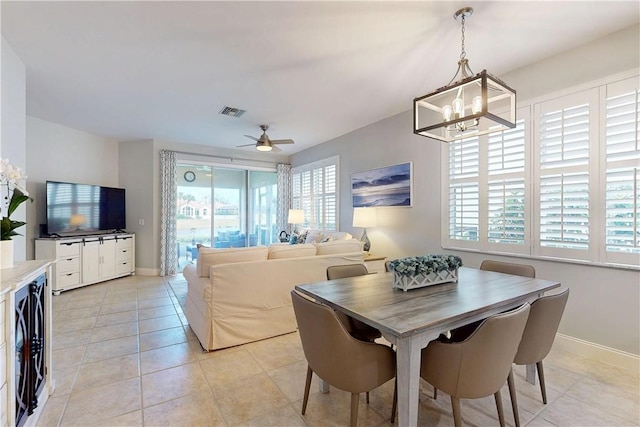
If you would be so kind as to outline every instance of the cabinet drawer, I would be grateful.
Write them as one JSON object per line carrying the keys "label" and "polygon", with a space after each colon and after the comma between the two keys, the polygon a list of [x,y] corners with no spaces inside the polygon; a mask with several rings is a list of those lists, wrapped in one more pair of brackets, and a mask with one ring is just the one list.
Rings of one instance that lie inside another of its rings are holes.
{"label": "cabinet drawer", "polygon": [[131,250],[129,249],[119,249],[117,255],[117,260],[125,262],[130,260],[131,258]]}
{"label": "cabinet drawer", "polygon": [[[5,302],[3,301],[4,302],[0,302],[0,344],[4,344],[6,340],[5,331],[6,326],[5,319],[6,314],[5,309]],[[0,364],[0,367],[5,366],[5,365]]]}
{"label": "cabinet drawer", "polygon": [[0,426],[4,426],[8,425],[8,388],[5,382],[0,389]]}
{"label": "cabinet drawer", "polygon": [[131,271],[131,263],[128,261],[118,261],[116,265],[116,272],[117,274],[130,273]]}
{"label": "cabinet drawer", "polygon": [[6,382],[7,364],[6,366],[7,360],[6,361],[7,351],[7,347],[5,343],[3,343],[0,347],[0,366],[6,368],[4,369],[0,369],[0,384],[4,384]]}
{"label": "cabinet drawer", "polygon": [[80,283],[80,276],[79,272],[73,272],[71,273],[62,273],[57,275],[56,289],[63,289],[63,288]]}
{"label": "cabinet drawer", "polygon": [[78,272],[80,268],[80,260],[78,256],[72,257],[58,258],[56,266],[58,274],[74,272]]}
{"label": "cabinet drawer", "polygon": [[80,243],[58,243],[58,247],[56,253],[56,255],[58,258],[71,256],[80,254]]}
{"label": "cabinet drawer", "polygon": [[132,245],[133,238],[122,238],[117,240],[117,246],[119,249],[123,249],[125,248],[129,249],[133,246]]}

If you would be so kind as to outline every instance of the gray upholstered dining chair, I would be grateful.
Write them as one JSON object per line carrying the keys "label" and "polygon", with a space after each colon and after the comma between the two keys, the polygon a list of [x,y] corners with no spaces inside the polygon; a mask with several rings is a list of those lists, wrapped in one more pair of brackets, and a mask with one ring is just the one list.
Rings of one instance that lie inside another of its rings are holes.
{"label": "gray upholstered dining chair", "polygon": [[530,307],[527,303],[517,309],[492,316],[482,321],[479,327],[466,339],[460,342],[442,342],[438,340],[431,341],[422,351],[420,376],[436,388],[442,390],[450,395],[455,427],[462,426],[462,418],[460,410],[460,398],[471,399],[484,397],[494,394],[500,425],[504,427],[505,423],[500,390],[508,376],[528,318]]}
{"label": "gray upholstered dining chair", "polygon": [[[362,322],[340,311],[336,311],[338,316],[345,326],[351,335],[358,339],[369,341],[373,341],[376,339],[381,337],[381,332],[377,329]],[[327,268],[327,279],[330,280],[359,276],[368,274],[368,270],[364,264],[350,264],[348,265],[331,266]]]}
{"label": "gray upholstered dining chair", "polygon": [[526,277],[535,278],[535,269],[533,266],[525,264],[503,262],[499,261],[491,260],[485,260],[481,263],[480,270],[491,271],[509,274],[522,276]]}
{"label": "gray upholstered dining chair", "polygon": [[[514,364],[521,365],[536,364],[540,385],[543,403],[547,404],[546,388],[542,361],[548,354],[554,341],[569,295],[569,289],[557,294],[541,297],[532,303],[528,320],[517,352],[514,359]],[[509,372],[508,383],[516,427],[520,425],[513,369]]]}
{"label": "gray upholstered dining chair", "polygon": [[[331,308],[304,297],[294,290],[291,294],[293,305],[303,349],[308,365],[302,408],[302,416],[306,411],[313,372],[332,386],[351,393],[351,403],[350,426],[356,427],[360,393],[372,390],[394,378],[396,370],[396,353],[387,346],[359,340],[351,336]],[[397,391],[395,389],[390,422],[394,422],[397,402]]]}
{"label": "gray upholstered dining chair", "polygon": [[[485,260],[481,263],[480,270],[490,271],[521,276],[532,278],[535,278],[535,269],[533,266],[525,264],[511,263],[492,260]],[[460,327],[450,331],[450,341],[459,341],[463,340],[467,337],[477,328],[481,321],[477,321]]]}

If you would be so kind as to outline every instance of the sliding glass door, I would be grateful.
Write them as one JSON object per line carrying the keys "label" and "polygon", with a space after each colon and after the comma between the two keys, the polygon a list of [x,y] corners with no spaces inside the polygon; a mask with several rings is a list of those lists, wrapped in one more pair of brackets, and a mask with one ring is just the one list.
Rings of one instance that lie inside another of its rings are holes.
{"label": "sliding glass door", "polygon": [[277,204],[277,175],[275,171],[252,170],[194,163],[178,162],[177,209],[177,227],[178,253],[180,262],[197,259],[196,244],[202,244],[210,247],[223,248],[267,245],[277,240],[276,218]]}

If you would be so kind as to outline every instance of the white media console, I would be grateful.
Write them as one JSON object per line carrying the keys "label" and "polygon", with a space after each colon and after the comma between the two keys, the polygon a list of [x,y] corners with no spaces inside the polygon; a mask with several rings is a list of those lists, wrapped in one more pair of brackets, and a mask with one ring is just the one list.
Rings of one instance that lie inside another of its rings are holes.
{"label": "white media console", "polygon": [[123,233],[119,234],[104,234],[58,238],[38,238],[35,242],[35,257],[39,260],[56,260],[53,269],[53,285],[52,290],[55,295],[59,296],[60,292],[128,275],[135,274],[135,235],[131,233]]}

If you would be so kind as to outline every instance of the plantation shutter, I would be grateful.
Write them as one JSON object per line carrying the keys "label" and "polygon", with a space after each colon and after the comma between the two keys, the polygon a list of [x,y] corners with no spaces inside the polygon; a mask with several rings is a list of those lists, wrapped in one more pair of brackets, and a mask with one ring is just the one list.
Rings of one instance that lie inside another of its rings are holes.
{"label": "plantation shutter", "polygon": [[459,244],[464,241],[472,241],[477,242],[479,238],[479,138],[475,137],[451,142],[449,146],[449,189],[448,212],[449,219],[448,230],[449,240]]}
{"label": "plantation shutter", "polygon": [[[528,230],[525,212],[527,208],[526,200],[527,188],[525,183],[526,161],[525,162],[527,148],[525,128],[525,118],[517,121],[515,128],[488,135],[487,152],[487,240],[490,245],[497,244],[520,245],[521,249],[511,248],[507,250],[525,252],[529,250],[526,234]],[[525,111],[519,109],[518,116],[529,118]]]}
{"label": "plantation shutter", "polygon": [[630,79],[607,85],[606,92],[605,149],[606,174],[605,183],[605,243],[607,261],[624,262],[635,259],[636,263],[640,252],[640,96],[637,85],[637,79]]}
{"label": "plantation shutter", "polygon": [[338,156],[305,165],[293,168],[293,207],[297,209],[303,209],[305,214],[304,228],[331,230],[338,230],[337,211],[338,207],[337,184],[337,168]]}
{"label": "plantation shutter", "polygon": [[538,227],[539,250],[541,254],[578,259],[588,259],[594,246],[591,242],[592,231],[590,196],[591,189],[590,178],[590,159],[593,151],[593,158],[597,160],[597,147],[593,148],[597,127],[597,90],[590,90],[540,104],[536,108],[539,121],[538,130],[538,196],[539,200]]}

